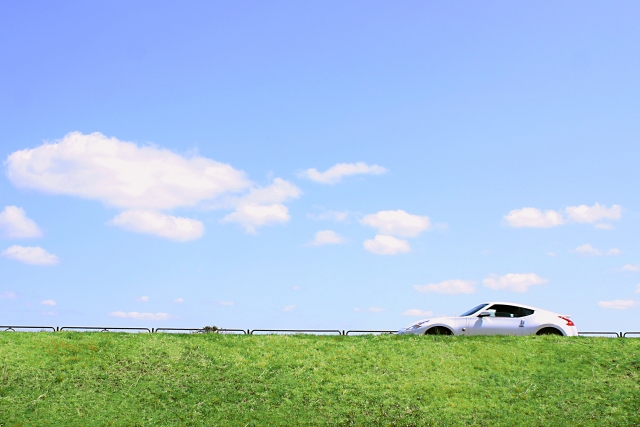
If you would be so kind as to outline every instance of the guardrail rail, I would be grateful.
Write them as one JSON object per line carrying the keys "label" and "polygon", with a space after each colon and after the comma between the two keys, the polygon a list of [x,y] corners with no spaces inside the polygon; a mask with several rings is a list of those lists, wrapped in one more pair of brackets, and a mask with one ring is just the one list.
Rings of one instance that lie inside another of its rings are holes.
{"label": "guardrail rail", "polygon": [[55,332],[57,330],[56,327],[46,326],[0,326],[0,329],[6,331],[11,331],[15,332],[17,328],[18,329],[29,329],[27,330],[35,329],[39,331],[37,332],[51,330],[51,332]]}
{"label": "guardrail rail", "polygon": [[[66,326],[60,327],[48,326],[0,325],[0,332],[39,331],[53,332],[64,331],[88,331],[111,332],[135,332],[158,333],[199,333],[212,332],[210,333],[255,335],[268,334],[305,334],[328,335],[337,335],[346,336],[351,335],[378,334],[396,334],[397,330],[349,330],[327,329],[253,329],[221,328],[214,330],[206,331],[205,328],[157,328],[135,327],[113,327],[91,326]],[[577,334],[581,336],[626,338],[640,338],[640,332],[635,331],[623,332],[599,331],[581,331]]]}
{"label": "guardrail rail", "polygon": [[367,334],[395,334],[398,332],[395,330],[349,330],[343,333],[345,334],[343,335],[356,334],[362,335]]}
{"label": "guardrail rail", "polygon": [[596,336],[606,336],[613,335],[616,337],[621,337],[623,333],[613,332],[578,332],[578,335],[583,336],[587,335]]}
{"label": "guardrail rail", "polygon": [[252,330],[249,330],[249,334],[253,335],[256,332],[260,332],[280,334],[333,334],[337,333],[338,335],[342,335],[342,331],[338,330],[322,329],[256,329]]}
{"label": "guardrail rail", "polygon": [[92,327],[76,326],[68,327],[66,326],[58,328],[58,331],[62,331],[64,330],[71,331],[75,330],[76,331],[97,331],[102,332],[121,331],[125,332],[129,331],[133,332],[137,331],[141,332],[145,331],[152,334],[152,328],[138,327]]}

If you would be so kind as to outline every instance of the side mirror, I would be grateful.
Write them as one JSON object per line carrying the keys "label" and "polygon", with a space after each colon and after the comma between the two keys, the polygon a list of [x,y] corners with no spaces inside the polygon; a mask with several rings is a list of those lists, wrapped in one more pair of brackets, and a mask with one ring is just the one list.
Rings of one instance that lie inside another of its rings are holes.
{"label": "side mirror", "polygon": [[483,311],[481,311],[478,316],[479,318],[486,317],[490,317],[494,312],[487,310]]}

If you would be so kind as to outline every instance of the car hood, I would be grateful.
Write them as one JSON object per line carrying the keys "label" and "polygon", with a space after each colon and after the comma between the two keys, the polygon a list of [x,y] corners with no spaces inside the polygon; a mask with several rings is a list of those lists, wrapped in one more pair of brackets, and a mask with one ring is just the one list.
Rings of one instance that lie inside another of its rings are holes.
{"label": "car hood", "polygon": [[415,321],[405,327],[404,329],[410,328],[415,325],[422,322],[428,322],[422,326],[426,326],[430,324],[447,323],[459,318],[461,317],[455,317],[451,316],[449,317],[437,317],[427,318]]}

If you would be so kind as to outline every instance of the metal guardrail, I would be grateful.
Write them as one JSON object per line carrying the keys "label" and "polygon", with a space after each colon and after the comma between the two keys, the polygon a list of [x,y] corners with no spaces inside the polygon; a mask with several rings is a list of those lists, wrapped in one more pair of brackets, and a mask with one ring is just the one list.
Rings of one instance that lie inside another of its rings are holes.
{"label": "metal guardrail", "polygon": [[344,331],[336,330],[332,330],[326,329],[328,330],[312,329],[299,329],[301,330],[295,329],[256,329],[248,331],[251,336],[256,332],[276,333],[276,334],[280,333],[303,334],[330,334],[337,333],[338,335],[342,335]]}
{"label": "metal guardrail", "polygon": [[348,335],[351,333],[363,335],[361,334],[395,334],[398,332],[394,330],[393,331],[389,330],[349,330],[344,333],[344,335]]}
{"label": "metal guardrail", "polygon": [[180,331],[185,331],[188,333],[200,333],[205,331],[201,328],[159,328],[153,329],[152,327],[152,332],[163,332],[176,333],[180,333]]}
{"label": "metal guardrail", "polygon": [[36,329],[40,331],[51,330],[51,332],[55,332],[57,330],[55,327],[47,326],[0,326],[0,329],[4,329],[4,331],[16,331],[16,329]]}
{"label": "metal guardrail", "polygon": [[[165,333],[165,332],[172,333],[181,333],[178,331],[186,331],[189,333],[205,333],[205,330],[202,328],[159,328],[153,329],[152,327],[152,332],[156,333],[160,332]],[[249,332],[242,329],[221,328],[214,331],[211,331],[211,333],[231,333],[240,332],[243,334],[248,334]]]}
{"label": "metal guardrail", "polygon": [[58,331],[68,330],[66,331],[75,330],[81,330],[94,331],[96,330],[101,332],[122,331],[145,331],[152,334],[152,329],[148,328],[140,327],[84,327],[80,326],[76,327],[65,327],[67,326],[58,328]]}
{"label": "metal guardrail", "polygon": [[623,335],[621,331],[621,333],[615,332],[578,332],[578,335],[582,336],[585,335],[591,335],[602,336],[615,335],[615,337],[622,337]]}
{"label": "metal guardrail", "polygon": [[[0,325],[0,332],[4,331],[9,332],[17,332],[21,330],[54,332],[59,331],[76,331],[125,332],[172,333],[180,333],[180,331],[188,333],[205,333],[205,328],[158,328],[132,327],[110,327],[80,326],[65,326],[61,327],[45,326],[4,326]],[[349,330],[325,329],[250,329],[221,328],[211,332],[216,333],[235,333],[249,335],[258,335],[271,333],[276,334],[315,334],[319,335],[330,334],[345,336],[350,335],[377,334],[394,334],[398,332],[394,330]],[[586,331],[577,333],[581,336],[598,336],[605,337],[630,338],[633,336],[640,338],[640,332],[628,331],[630,332],[622,332]]]}

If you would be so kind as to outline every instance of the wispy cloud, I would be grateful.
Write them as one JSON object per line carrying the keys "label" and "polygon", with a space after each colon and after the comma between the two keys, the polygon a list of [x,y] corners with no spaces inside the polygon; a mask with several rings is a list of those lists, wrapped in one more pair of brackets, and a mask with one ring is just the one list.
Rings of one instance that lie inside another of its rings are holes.
{"label": "wispy cloud", "polygon": [[628,271],[633,272],[640,271],[640,263],[638,264],[626,264],[620,269],[623,271]]}
{"label": "wispy cloud", "polygon": [[599,300],[598,305],[603,308],[622,310],[632,308],[638,306],[637,302],[632,299],[628,299],[626,300],[622,300],[600,301]]}
{"label": "wispy cloud", "polygon": [[619,255],[623,252],[616,248],[612,248],[607,251],[600,250],[595,248],[589,244],[586,244],[579,246],[574,250],[575,252],[585,256],[614,256]]}
{"label": "wispy cloud", "polygon": [[360,223],[378,229],[379,234],[403,237],[415,237],[424,231],[429,230],[431,226],[429,217],[411,214],[408,213],[403,210],[387,210],[364,216]]}
{"label": "wispy cloud", "polygon": [[294,311],[294,310],[296,306],[294,305],[289,305],[284,307],[283,307],[282,311],[286,312],[290,312]]}
{"label": "wispy cloud", "polygon": [[570,220],[581,223],[595,223],[602,220],[614,220],[616,221],[621,219],[622,209],[620,205],[614,205],[609,208],[603,205],[597,203],[592,206],[583,205],[570,207],[566,207],[566,212]]}
{"label": "wispy cloud", "polygon": [[3,257],[31,265],[50,266],[55,265],[59,263],[59,258],[55,255],[48,252],[44,249],[38,246],[36,247],[27,247],[16,245],[12,245],[0,254]]}
{"label": "wispy cloud", "polygon": [[40,302],[41,305],[54,306],[55,306],[57,305],[56,301],[49,299],[48,300],[44,300]]}
{"label": "wispy cloud", "polygon": [[0,214],[0,233],[7,238],[36,238],[42,236],[42,231],[34,221],[26,216],[24,209],[14,206],[6,206],[4,210]]}
{"label": "wispy cloud", "polygon": [[345,242],[344,238],[335,232],[331,230],[323,230],[315,233],[314,239],[306,245],[311,246],[315,246],[330,245],[341,244]]}
{"label": "wispy cloud", "polygon": [[615,228],[610,224],[602,221],[616,221],[621,219],[621,215],[622,209],[620,205],[614,205],[609,208],[596,202],[593,206],[582,205],[565,207],[564,211],[566,218],[561,212],[553,210],[542,211],[541,209],[530,207],[512,210],[503,218],[506,224],[512,227],[545,228],[549,228],[562,225],[568,222],[589,223],[600,229],[610,229]]}
{"label": "wispy cloud", "polygon": [[381,235],[376,235],[374,239],[368,239],[363,242],[363,245],[366,250],[372,253],[380,255],[392,255],[411,252],[410,244],[405,240],[399,239],[393,236]]}
{"label": "wispy cloud", "polygon": [[555,227],[564,224],[564,220],[562,216],[559,212],[552,210],[543,211],[539,209],[530,207],[524,207],[526,208],[517,209],[510,211],[504,218],[507,224],[512,227],[545,228]]}
{"label": "wispy cloud", "polygon": [[17,298],[17,294],[13,292],[9,291],[3,291],[5,292],[0,292],[0,299],[15,299]]}
{"label": "wispy cloud", "polygon": [[225,216],[221,221],[223,223],[235,222],[241,225],[247,233],[255,234],[258,227],[288,222],[290,218],[288,209],[283,203],[288,200],[299,198],[302,192],[298,187],[291,183],[280,178],[275,178],[272,184],[266,187],[256,188],[250,190],[249,194],[232,202],[235,207],[235,211]]}
{"label": "wispy cloud", "polygon": [[534,273],[528,273],[520,274],[510,273],[502,276],[492,275],[484,279],[483,282],[484,286],[494,290],[506,290],[516,292],[527,292],[530,286],[543,284],[548,282],[548,280],[541,277]]}
{"label": "wispy cloud", "polygon": [[301,177],[306,178],[315,182],[325,184],[335,184],[341,182],[343,177],[349,176],[366,174],[373,175],[377,175],[386,173],[387,169],[378,165],[369,165],[363,162],[356,163],[341,163],[335,165],[324,172],[320,172],[314,168],[308,169],[298,174]]}
{"label": "wispy cloud", "polygon": [[128,210],[117,215],[106,224],[119,227],[125,230],[137,233],[152,235],[174,241],[183,242],[194,240],[200,238],[204,233],[204,224],[198,220],[164,214],[155,211],[145,210]]}

